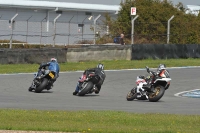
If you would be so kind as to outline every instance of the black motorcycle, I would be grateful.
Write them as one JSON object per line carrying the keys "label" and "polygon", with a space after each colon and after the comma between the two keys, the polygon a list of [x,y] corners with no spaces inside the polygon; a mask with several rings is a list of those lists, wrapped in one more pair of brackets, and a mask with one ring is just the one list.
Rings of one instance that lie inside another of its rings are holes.
{"label": "black motorcycle", "polygon": [[80,78],[78,82],[79,82],[79,87],[80,89],[78,93],[79,96],[84,96],[86,94],[90,94],[96,91],[97,90],[96,86],[97,84],[101,84],[102,86],[105,77],[105,73],[102,71],[101,70],[101,74],[96,74],[93,72],[92,72],[88,74],[84,73],[81,78]]}
{"label": "black motorcycle", "polygon": [[32,83],[28,90],[30,91],[34,91],[33,90],[37,93],[39,93],[46,89],[47,90],[48,90],[52,89],[52,85],[51,87],[53,81],[52,80],[55,76],[55,72],[51,71],[47,69],[45,68],[47,67],[45,67],[41,68],[36,74],[33,75],[35,75]]}

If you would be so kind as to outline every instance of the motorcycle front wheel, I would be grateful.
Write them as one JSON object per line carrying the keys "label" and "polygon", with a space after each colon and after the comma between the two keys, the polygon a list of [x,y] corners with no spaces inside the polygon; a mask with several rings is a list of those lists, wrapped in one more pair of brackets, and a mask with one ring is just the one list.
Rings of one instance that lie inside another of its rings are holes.
{"label": "motorcycle front wheel", "polygon": [[126,97],[127,101],[131,101],[137,98],[137,94],[135,89],[137,88],[134,88],[130,91],[129,91]]}
{"label": "motorcycle front wheel", "polygon": [[153,91],[154,92],[149,93],[148,97],[150,102],[157,102],[161,97],[162,99],[162,95],[163,96],[165,92],[165,88],[162,86],[159,85],[155,87]]}

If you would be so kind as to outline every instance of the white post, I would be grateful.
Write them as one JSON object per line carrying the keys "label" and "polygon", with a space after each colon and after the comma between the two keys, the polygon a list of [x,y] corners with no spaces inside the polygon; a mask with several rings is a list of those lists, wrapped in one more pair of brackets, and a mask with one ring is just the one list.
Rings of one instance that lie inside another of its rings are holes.
{"label": "white post", "polygon": [[134,44],[134,22],[139,16],[138,14],[136,17],[132,19],[131,24],[132,22],[132,26],[131,37],[131,41],[132,39],[131,44]]}
{"label": "white post", "polygon": [[68,44],[69,46],[69,42],[70,38],[69,38],[71,33],[70,29],[70,25],[71,21],[72,20],[74,16],[70,19],[68,27],[69,31],[68,40]]}
{"label": "white post", "polygon": [[174,14],[168,21],[167,30],[167,44],[169,44],[169,40],[170,36],[169,38],[170,32],[170,21],[174,18]]}
{"label": "white post", "polygon": [[96,44],[96,22],[101,16],[101,14],[99,14],[94,20],[94,44]]}
{"label": "white post", "polygon": [[47,20],[46,27],[47,25],[46,29],[47,27],[47,32],[49,32],[49,11],[47,11]]}
{"label": "white post", "polygon": [[16,14],[12,17],[10,21],[11,25],[11,32],[10,45],[10,50],[12,47],[12,42],[13,30],[13,21],[18,15],[18,13]]}
{"label": "white post", "polygon": [[28,26],[28,22],[29,20],[32,16],[28,18],[27,21],[27,27],[26,38],[26,42],[27,44],[28,33],[29,31]]}
{"label": "white post", "polygon": [[55,42],[56,30],[56,23],[57,19],[62,15],[60,13],[54,20],[54,39],[53,37],[54,43],[53,47],[55,47]]}

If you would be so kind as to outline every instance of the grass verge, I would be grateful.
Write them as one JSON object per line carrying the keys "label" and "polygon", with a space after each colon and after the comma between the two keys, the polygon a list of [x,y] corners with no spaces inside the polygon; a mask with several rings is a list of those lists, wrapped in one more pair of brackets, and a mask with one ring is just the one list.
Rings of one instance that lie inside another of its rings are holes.
{"label": "grass verge", "polygon": [[[74,62],[60,63],[60,71],[64,72],[69,71],[85,70],[85,69],[89,68],[96,67],[97,64],[101,62],[102,63],[105,65],[105,70],[122,69],[130,69],[145,68],[145,66],[149,66],[151,68],[157,68],[160,63],[166,64],[167,67],[173,67],[192,66],[199,66],[200,64],[200,59],[175,59],[157,60],[148,59],[146,60],[131,60],[133,61],[125,60],[121,60],[103,61],[98,61],[80,62]],[[39,64],[6,64],[4,65],[0,65],[0,72],[1,74],[10,73],[21,73],[36,72],[39,66]]]}
{"label": "grass verge", "polygon": [[4,109],[0,109],[0,129],[13,130],[41,131],[49,131],[72,132],[90,132],[99,133],[103,132],[110,133],[126,133],[130,132],[137,133],[145,133],[149,132],[156,133],[198,133],[200,130],[200,115],[189,115],[191,116],[183,115],[159,114],[140,114],[124,112],[116,111],[50,111],[28,110],[20,110]]}

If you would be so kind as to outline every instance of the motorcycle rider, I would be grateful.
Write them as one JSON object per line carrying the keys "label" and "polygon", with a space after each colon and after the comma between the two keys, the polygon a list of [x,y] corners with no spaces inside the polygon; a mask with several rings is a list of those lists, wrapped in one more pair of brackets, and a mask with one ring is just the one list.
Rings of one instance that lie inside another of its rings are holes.
{"label": "motorcycle rider", "polygon": [[[96,68],[91,68],[84,71],[83,75],[86,74],[86,78],[91,72],[94,72],[94,74],[100,75],[100,81],[96,86],[95,90],[95,94],[98,94],[100,91],[102,85],[104,81],[106,76],[104,70],[104,65],[100,63],[99,63]],[[74,90],[73,95],[75,95],[79,92],[80,88],[79,89],[79,84],[81,80],[82,79],[80,79],[77,84],[75,91]]]}
{"label": "motorcycle rider", "polygon": [[[162,74],[164,70],[165,71],[168,73],[169,73],[168,70],[166,70],[166,65],[164,64],[160,64],[158,67],[156,72],[153,72],[154,78],[147,77],[147,78],[144,79],[148,82],[147,83],[146,85],[143,85],[143,88],[147,89],[151,89],[151,84],[155,79],[155,78],[160,77],[161,77],[161,72]],[[140,76],[143,77],[145,76]]]}
{"label": "motorcycle rider", "polygon": [[50,90],[48,89],[52,89],[53,85],[53,84],[59,76],[59,72],[60,70],[59,65],[56,58],[54,58],[54,57],[50,59],[50,62],[44,63],[41,64],[38,71],[38,74],[41,73],[40,69],[44,67],[48,66],[48,69],[51,71],[55,72],[55,74],[54,78],[51,79],[52,82],[48,85],[47,89]]}

